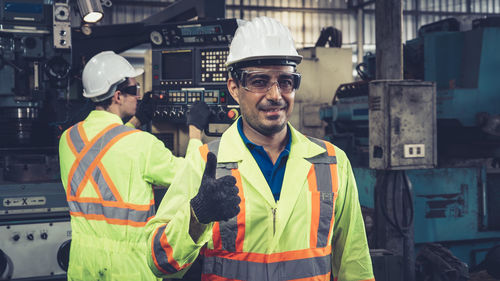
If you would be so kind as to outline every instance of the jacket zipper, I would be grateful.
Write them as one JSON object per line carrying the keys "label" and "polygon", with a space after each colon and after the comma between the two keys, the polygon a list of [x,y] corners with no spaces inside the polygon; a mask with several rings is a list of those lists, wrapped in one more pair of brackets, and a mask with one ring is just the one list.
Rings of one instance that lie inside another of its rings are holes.
{"label": "jacket zipper", "polygon": [[275,233],[276,223],[276,208],[272,208],[273,220],[273,237]]}

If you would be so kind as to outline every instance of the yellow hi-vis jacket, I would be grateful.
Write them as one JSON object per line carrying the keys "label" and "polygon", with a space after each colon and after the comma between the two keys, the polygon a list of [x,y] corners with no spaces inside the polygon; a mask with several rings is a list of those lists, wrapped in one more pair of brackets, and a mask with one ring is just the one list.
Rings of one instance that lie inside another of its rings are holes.
{"label": "yellow hi-vis jacket", "polygon": [[[71,217],[72,238],[68,274],[68,280],[157,280],[156,276],[152,273],[147,264],[148,235],[144,231],[144,227],[154,214],[154,199],[151,184],[169,186],[175,174],[179,172],[185,162],[183,158],[174,157],[161,141],[150,134],[124,126],[121,120],[117,115],[104,111],[97,110],[91,112],[86,119],[65,131],[61,137],[59,148],[61,179],[65,188]],[[187,150],[197,153],[197,149],[202,145],[200,141],[191,141]]]}
{"label": "yellow hi-vis jacket", "polygon": [[[280,199],[277,203],[261,171],[240,136],[235,122],[222,136],[219,143],[210,143],[200,148],[200,153],[192,153],[186,163],[190,168],[182,171],[175,179],[160,206],[156,215],[146,226],[150,236],[150,247],[149,266],[158,276],[177,277],[183,275],[200,253],[202,257],[202,280],[240,280],[263,281],[300,280],[330,280],[331,275],[338,281],[374,280],[368,246],[353,173],[345,153],[328,142],[307,138],[289,125],[292,141],[283,181]],[[189,200],[197,194],[205,166],[206,156],[209,150],[218,156],[216,178],[229,174],[236,178],[241,200],[239,214],[233,219],[209,224],[198,240],[194,242],[189,235],[190,213]]]}

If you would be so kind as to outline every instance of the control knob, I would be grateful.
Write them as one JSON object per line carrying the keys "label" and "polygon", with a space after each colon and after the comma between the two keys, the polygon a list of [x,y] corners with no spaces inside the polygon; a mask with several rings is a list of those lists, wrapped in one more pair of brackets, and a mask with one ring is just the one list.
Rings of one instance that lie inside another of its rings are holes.
{"label": "control knob", "polygon": [[14,241],[18,241],[20,239],[20,235],[19,234],[15,234],[12,238]]}

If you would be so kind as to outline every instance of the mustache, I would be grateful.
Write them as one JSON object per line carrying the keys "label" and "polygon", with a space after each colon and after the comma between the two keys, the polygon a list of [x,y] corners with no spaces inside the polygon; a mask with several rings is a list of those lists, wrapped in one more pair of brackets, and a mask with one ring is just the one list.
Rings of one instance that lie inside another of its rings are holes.
{"label": "mustache", "polygon": [[286,101],[282,100],[278,101],[268,100],[264,102],[259,104],[257,108],[260,110],[268,110],[278,108],[284,108],[288,107],[288,103]]}

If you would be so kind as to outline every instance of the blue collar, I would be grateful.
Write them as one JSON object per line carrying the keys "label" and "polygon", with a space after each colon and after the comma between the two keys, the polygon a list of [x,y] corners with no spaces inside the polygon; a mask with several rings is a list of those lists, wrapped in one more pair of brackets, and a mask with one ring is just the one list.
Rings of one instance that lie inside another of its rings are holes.
{"label": "blue collar", "polygon": [[[247,148],[252,149],[256,147],[262,148],[263,150],[263,147],[255,144],[248,139],[245,135],[243,131],[242,118],[238,118],[237,125],[238,131],[243,141],[247,147]],[[287,124],[287,139],[288,137],[287,143],[284,150],[280,155],[281,157],[281,154],[286,155],[288,155],[290,151],[291,144],[291,140],[290,127],[289,129]]]}

